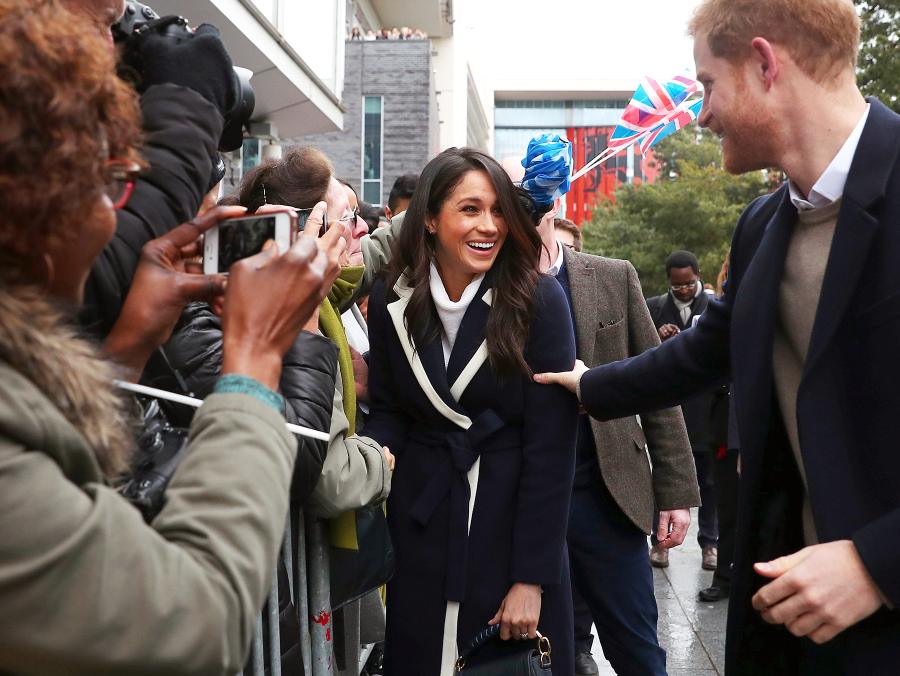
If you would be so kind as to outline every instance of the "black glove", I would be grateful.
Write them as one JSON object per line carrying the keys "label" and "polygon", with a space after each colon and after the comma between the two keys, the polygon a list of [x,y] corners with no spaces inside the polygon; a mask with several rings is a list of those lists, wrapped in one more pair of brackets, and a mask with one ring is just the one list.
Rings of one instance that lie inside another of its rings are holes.
{"label": "black glove", "polygon": [[209,24],[201,24],[193,34],[177,23],[177,17],[164,17],[146,24],[139,33],[132,35],[127,41],[124,58],[138,73],[140,78],[139,91],[143,92],[152,85],[169,83],[192,89],[216,106],[224,118],[234,106],[237,93],[232,61],[220,38],[218,29]]}

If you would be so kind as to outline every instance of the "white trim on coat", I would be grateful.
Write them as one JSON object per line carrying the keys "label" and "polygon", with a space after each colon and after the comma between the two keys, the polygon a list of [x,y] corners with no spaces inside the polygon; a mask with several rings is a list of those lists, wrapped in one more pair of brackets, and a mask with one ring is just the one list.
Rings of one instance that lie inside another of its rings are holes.
{"label": "white trim on coat", "polygon": [[[404,314],[412,293],[405,275],[401,275],[394,287],[399,299],[387,304],[387,309],[402,347],[416,379],[428,399],[438,412],[452,422],[466,430],[472,425],[471,419],[451,408],[435,390],[420,360],[406,328]],[[459,602],[447,601],[442,639],[442,650],[440,676],[453,676],[459,653],[459,648],[456,639],[458,631]],[[488,358],[487,344],[485,339],[450,388],[452,397],[457,401]],[[466,474],[470,489],[468,508],[467,531],[471,526],[480,477],[480,455]],[[491,306],[493,298],[492,289],[487,289],[480,299]]]}

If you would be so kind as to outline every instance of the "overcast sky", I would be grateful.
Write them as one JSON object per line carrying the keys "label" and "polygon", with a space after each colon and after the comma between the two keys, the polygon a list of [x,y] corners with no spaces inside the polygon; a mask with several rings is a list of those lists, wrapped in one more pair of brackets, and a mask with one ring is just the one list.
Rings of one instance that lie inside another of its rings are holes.
{"label": "overcast sky", "polygon": [[464,0],[466,5],[460,22],[468,34],[469,61],[488,87],[493,87],[493,81],[514,79],[621,80],[637,80],[644,75],[666,78],[678,74],[693,75],[692,42],[686,35],[686,24],[699,0]]}

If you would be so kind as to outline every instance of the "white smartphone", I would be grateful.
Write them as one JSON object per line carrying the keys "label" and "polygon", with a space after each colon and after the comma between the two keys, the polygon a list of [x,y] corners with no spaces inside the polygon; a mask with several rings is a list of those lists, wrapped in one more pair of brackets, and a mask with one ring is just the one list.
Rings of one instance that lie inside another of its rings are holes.
{"label": "white smartphone", "polygon": [[239,260],[259,253],[267,240],[274,240],[280,252],[285,253],[292,243],[293,223],[295,216],[287,211],[226,219],[205,233],[204,240],[204,274],[227,273],[232,264]]}

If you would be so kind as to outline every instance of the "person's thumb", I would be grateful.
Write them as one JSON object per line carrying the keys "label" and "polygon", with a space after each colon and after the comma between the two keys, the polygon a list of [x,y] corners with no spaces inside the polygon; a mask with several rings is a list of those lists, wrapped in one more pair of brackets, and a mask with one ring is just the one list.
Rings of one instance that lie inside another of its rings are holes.
{"label": "person's thumb", "polygon": [[656,537],[658,542],[663,542],[668,536],[668,531],[669,517],[661,513],[657,529]]}
{"label": "person's thumb", "polygon": [[759,562],[754,564],[754,570],[759,574],[765,577],[771,578],[775,578],[779,577],[804,560],[808,554],[803,549],[792,554],[778,558],[768,562]]}
{"label": "person's thumb", "polygon": [[560,384],[562,374],[553,372],[546,372],[533,375],[533,379],[538,383],[543,384]]}

